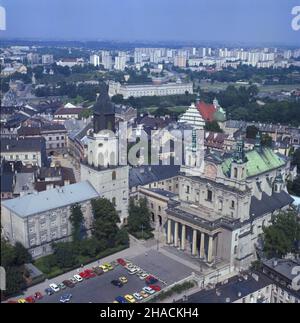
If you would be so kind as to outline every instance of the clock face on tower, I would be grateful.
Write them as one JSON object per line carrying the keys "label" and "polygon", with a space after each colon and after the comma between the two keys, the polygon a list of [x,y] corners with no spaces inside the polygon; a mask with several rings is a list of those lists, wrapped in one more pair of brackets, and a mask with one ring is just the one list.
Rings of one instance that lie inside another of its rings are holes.
{"label": "clock face on tower", "polygon": [[205,166],[204,172],[205,176],[206,176],[212,179],[215,179],[217,176],[217,169],[215,165],[211,164],[208,164],[206,165]]}

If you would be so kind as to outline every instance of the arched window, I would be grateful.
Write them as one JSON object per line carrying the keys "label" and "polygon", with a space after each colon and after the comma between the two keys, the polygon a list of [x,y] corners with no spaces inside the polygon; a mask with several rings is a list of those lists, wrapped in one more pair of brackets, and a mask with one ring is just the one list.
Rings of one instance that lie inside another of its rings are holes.
{"label": "arched window", "polygon": [[116,180],[116,171],[113,171],[112,174],[112,180]]}
{"label": "arched window", "polygon": [[235,246],[234,249],[234,255],[238,254],[237,253],[237,246]]}

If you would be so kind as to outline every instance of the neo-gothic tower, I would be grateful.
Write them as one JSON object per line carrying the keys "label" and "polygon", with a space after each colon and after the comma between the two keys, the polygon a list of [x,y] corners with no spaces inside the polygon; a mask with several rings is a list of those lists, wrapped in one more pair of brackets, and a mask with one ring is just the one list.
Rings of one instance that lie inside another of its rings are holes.
{"label": "neo-gothic tower", "polygon": [[81,180],[88,180],[95,188],[100,195],[110,200],[115,206],[120,216],[121,224],[126,223],[128,212],[129,186],[128,187],[129,169],[127,165],[119,166],[119,139],[116,131],[115,118],[115,108],[108,95],[107,87],[104,85],[99,95],[93,108],[93,133],[88,136],[88,144],[86,152],[87,159],[81,163]]}

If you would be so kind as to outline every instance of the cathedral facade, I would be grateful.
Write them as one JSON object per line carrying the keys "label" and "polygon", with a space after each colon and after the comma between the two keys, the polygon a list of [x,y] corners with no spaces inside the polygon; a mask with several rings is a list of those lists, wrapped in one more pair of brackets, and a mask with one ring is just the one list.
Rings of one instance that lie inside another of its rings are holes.
{"label": "cathedral facade", "polygon": [[[197,138],[186,155],[188,159],[185,165],[181,167],[180,172],[171,178],[155,183],[146,184],[140,191],[140,196],[147,197],[157,233],[157,238],[168,245],[203,261],[206,265],[211,266],[223,261],[238,269],[246,269],[256,258],[256,248],[259,236],[263,231],[263,227],[270,225],[272,217],[280,211],[288,209],[294,201],[287,192],[286,183],[290,173],[290,162],[285,157],[275,153],[271,148],[261,146],[259,137],[253,150],[246,151],[242,140],[237,141],[235,151],[230,153],[212,152],[203,152],[203,138]],[[198,135],[203,136],[203,131],[197,127]],[[169,192],[164,189],[166,181],[168,182]],[[176,186],[171,184],[176,182]]]}

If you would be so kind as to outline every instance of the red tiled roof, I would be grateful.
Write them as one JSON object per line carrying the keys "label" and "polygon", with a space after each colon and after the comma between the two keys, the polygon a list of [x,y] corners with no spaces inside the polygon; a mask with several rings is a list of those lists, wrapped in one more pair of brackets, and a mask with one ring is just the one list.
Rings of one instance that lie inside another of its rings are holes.
{"label": "red tiled roof", "polygon": [[214,120],[214,114],[216,111],[216,109],[214,105],[212,104],[207,104],[204,102],[198,102],[196,105],[196,106],[198,110],[201,114],[204,120],[210,122]]}

